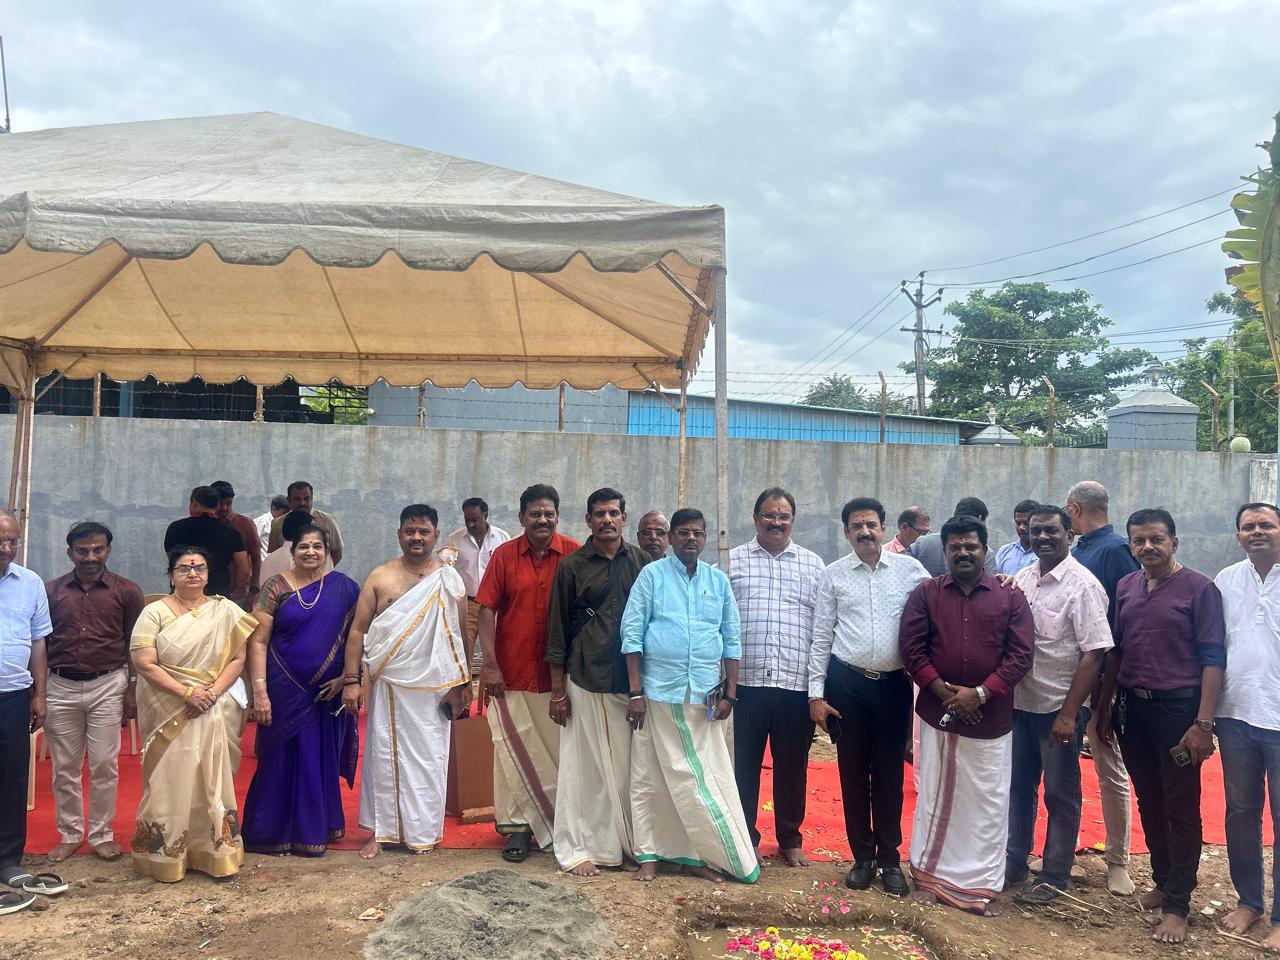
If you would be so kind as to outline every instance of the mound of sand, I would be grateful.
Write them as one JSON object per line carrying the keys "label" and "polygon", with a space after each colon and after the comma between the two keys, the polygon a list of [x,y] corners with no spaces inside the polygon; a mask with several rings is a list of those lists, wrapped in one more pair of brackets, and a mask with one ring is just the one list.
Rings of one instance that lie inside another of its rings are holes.
{"label": "mound of sand", "polygon": [[595,907],[578,890],[500,869],[476,872],[423,891],[397,905],[363,947],[364,960],[477,960],[496,957],[505,960],[594,960],[603,956],[613,939]]}

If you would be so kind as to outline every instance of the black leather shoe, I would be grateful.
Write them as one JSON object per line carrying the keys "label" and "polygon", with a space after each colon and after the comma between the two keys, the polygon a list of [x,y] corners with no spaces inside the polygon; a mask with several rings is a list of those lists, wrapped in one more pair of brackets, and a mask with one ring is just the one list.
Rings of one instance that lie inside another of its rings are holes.
{"label": "black leather shoe", "polygon": [[865,890],[870,887],[876,875],[877,868],[874,861],[857,862],[845,878],[845,886],[853,890]]}
{"label": "black leather shoe", "polygon": [[890,895],[897,897],[905,897],[909,892],[907,881],[899,865],[882,867],[881,872],[881,883],[885,892]]}

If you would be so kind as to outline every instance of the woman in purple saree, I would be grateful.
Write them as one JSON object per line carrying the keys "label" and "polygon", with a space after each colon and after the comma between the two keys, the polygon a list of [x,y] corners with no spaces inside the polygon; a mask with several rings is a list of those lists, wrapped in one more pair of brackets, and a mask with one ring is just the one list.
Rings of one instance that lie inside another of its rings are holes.
{"label": "woman in purple saree", "polygon": [[248,656],[257,726],[256,753],[259,761],[245,800],[242,833],[245,849],[257,853],[320,856],[329,844],[345,835],[345,827],[339,779],[353,786],[358,752],[357,719],[333,705],[340,705],[346,637],[360,589],[352,579],[333,570],[326,573],[327,533],[317,526],[302,526],[292,546],[294,568],[264,583],[254,613],[260,624],[250,638]]}

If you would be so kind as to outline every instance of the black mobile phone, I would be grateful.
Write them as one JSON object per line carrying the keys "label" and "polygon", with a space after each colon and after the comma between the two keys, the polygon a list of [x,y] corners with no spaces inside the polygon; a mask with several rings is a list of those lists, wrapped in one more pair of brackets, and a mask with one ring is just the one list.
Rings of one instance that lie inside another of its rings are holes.
{"label": "black mobile phone", "polygon": [[454,718],[453,713],[453,704],[448,701],[443,701],[440,706],[441,711],[448,721],[452,722]]}
{"label": "black mobile phone", "polygon": [[840,739],[842,732],[841,719],[833,715],[829,715],[826,719],[826,724],[827,730],[831,743],[835,744]]}
{"label": "black mobile phone", "polygon": [[1176,764],[1181,767],[1190,765],[1192,762],[1192,757],[1189,748],[1184,744],[1179,744],[1170,749],[1170,754]]}

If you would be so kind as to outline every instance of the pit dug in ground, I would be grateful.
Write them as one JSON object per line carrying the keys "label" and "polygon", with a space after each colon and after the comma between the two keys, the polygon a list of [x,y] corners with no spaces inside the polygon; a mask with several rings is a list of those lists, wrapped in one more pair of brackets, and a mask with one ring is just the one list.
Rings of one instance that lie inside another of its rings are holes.
{"label": "pit dug in ground", "polygon": [[716,928],[690,933],[689,944],[691,960],[862,960],[935,960],[921,938],[899,929],[866,926],[845,928],[781,928],[771,926],[763,928]]}

